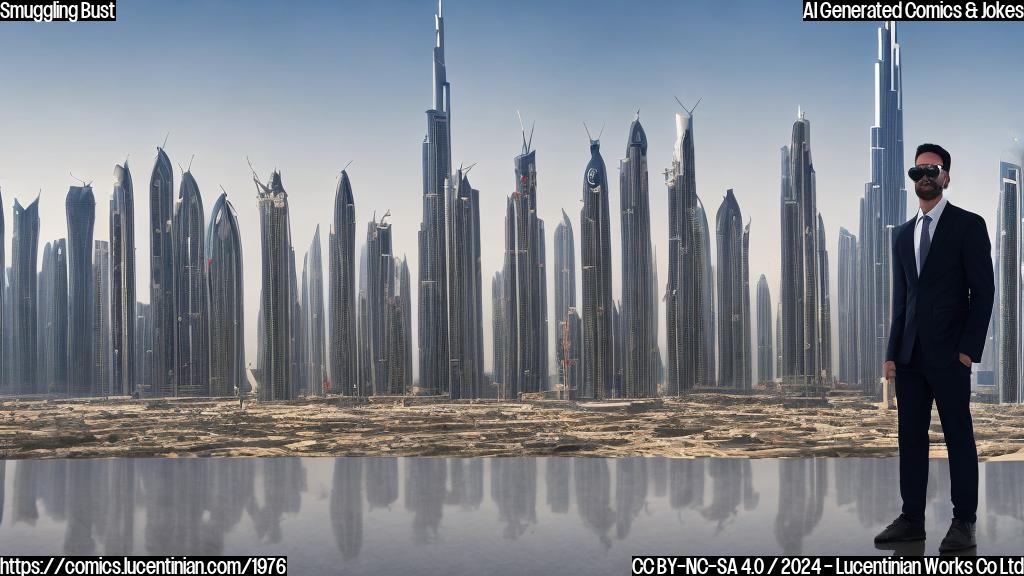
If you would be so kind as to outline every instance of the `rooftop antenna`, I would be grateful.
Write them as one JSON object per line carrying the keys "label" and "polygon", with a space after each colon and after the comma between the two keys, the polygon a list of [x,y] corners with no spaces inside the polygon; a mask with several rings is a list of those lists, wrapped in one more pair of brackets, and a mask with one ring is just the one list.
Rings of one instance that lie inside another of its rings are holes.
{"label": "rooftop antenna", "polygon": [[227,192],[223,185],[219,185],[219,187],[224,195],[227,196]]}
{"label": "rooftop antenna", "polygon": [[188,169],[190,172],[192,162],[194,159],[195,154],[193,154],[190,158]]}
{"label": "rooftop antenna", "polygon": [[591,142],[593,142],[593,138],[585,121],[584,120],[583,124],[588,136],[588,140],[589,138]]}
{"label": "rooftop antenna", "polygon": [[463,176],[463,177],[467,176],[469,172],[477,163],[478,162],[475,162],[470,165],[464,169],[463,170],[460,164],[460,170],[462,170]]}
{"label": "rooftop antenna", "polygon": [[527,138],[525,131],[525,127],[519,110],[516,111],[517,116],[521,129],[522,138],[523,142],[524,152],[528,150]]}
{"label": "rooftop antenna", "polygon": [[249,167],[253,174],[254,178],[258,181],[258,175],[251,162],[250,158],[246,155],[246,160]]}
{"label": "rooftop antenna", "polygon": [[599,141],[600,139],[606,124],[604,123],[603,123],[597,139]]}
{"label": "rooftop antenna", "polygon": [[532,140],[535,128],[535,120],[534,120],[531,125],[531,130],[528,143],[527,144],[527,149],[529,150],[532,145]]}
{"label": "rooftop antenna", "polygon": [[349,160],[342,169],[342,173],[343,172],[355,161],[353,160]]}
{"label": "rooftop antenna", "polygon": [[693,112],[697,107],[701,103],[702,97],[699,98],[697,102],[693,107],[688,109],[679,99],[679,98],[674,96],[677,103],[691,116]]}
{"label": "rooftop antenna", "polygon": [[165,136],[165,138],[161,147],[161,149],[164,149],[166,146],[167,139],[169,138],[169,131],[168,131]]}
{"label": "rooftop antenna", "polygon": [[88,187],[89,185],[83,180],[75,176],[74,175],[73,173],[69,171],[69,175],[74,179],[79,181],[83,186],[84,187]]}

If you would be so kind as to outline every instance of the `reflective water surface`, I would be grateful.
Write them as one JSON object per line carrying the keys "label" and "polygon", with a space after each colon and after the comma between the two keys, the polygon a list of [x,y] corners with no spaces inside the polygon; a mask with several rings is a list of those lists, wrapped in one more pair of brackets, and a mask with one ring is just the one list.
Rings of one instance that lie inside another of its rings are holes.
{"label": "reflective water surface", "polygon": [[[248,554],[288,555],[292,573],[516,574],[566,572],[628,574],[631,554],[888,554],[874,548],[871,538],[899,512],[897,459],[786,459],[778,460],[626,458],[441,459],[437,458],[221,459],[0,460],[0,554],[125,554],[148,555]],[[1024,461],[982,464],[978,530],[979,554],[1019,554],[1024,548]],[[934,554],[951,517],[947,461],[931,462],[926,553]]]}

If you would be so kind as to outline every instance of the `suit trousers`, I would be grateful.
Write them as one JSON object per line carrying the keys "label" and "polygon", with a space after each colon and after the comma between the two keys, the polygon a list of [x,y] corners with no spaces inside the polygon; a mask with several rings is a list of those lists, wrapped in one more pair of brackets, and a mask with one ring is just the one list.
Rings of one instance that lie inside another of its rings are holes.
{"label": "suit trousers", "polygon": [[910,364],[897,363],[895,376],[899,426],[900,490],[903,503],[902,513],[916,519],[924,519],[928,478],[929,430],[933,399],[937,407],[947,448],[954,518],[975,523],[978,497],[978,462],[970,405],[970,369],[957,360],[942,368],[929,367],[924,362],[919,339],[915,339]]}

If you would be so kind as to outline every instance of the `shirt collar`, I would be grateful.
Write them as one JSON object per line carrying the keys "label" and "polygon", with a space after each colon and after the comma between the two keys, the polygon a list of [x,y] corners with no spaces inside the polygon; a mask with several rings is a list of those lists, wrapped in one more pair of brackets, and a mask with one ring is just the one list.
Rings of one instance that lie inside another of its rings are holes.
{"label": "shirt collar", "polygon": [[[944,195],[940,200],[927,214],[931,219],[933,223],[937,223],[948,201]],[[925,215],[920,207],[917,216],[917,221],[922,221],[924,215]]]}

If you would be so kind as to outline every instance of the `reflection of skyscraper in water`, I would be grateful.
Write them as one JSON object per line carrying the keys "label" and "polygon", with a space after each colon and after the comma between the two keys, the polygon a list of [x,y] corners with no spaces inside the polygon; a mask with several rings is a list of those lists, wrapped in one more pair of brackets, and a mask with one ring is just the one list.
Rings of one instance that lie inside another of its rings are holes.
{"label": "reflection of skyscraper in water", "polygon": [[570,459],[561,457],[550,457],[545,459],[546,486],[547,502],[551,512],[562,514],[568,512],[570,500]]}
{"label": "reflection of skyscraper in water", "polygon": [[38,492],[39,479],[43,476],[41,468],[42,462],[30,460],[21,460],[16,464],[14,480],[14,523],[23,522],[34,526],[39,515],[36,503]]}
{"label": "reflection of skyscraper in water", "polygon": [[624,539],[628,536],[632,521],[645,506],[647,494],[647,473],[646,458],[624,458],[616,461],[616,535],[618,539]]}
{"label": "reflection of skyscraper in water", "polygon": [[900,509],[901,503],[899,492],[899,474],[898,459],[894,458],[877,459],[873,458],[858,459],[852,458],[837,458],[834,462],[834,475],[836,487],[836,498],[838,506],[855,505],[858,519],[862,526],[873,526],[884,524],[889,521],[894,510]]}
{"label": "reflection of skyscraper in water", "polygon": [[683,508],[697,508],[703,505],[705,459],[672,459],[669,463],[669,498],[671,508],[675,510]]}
{"label": "reflection of skyscraper in water", "polygon": [[204,500],[209,511],[209,519],[203,526],[203,554],[223,554],[224,536],[241,521],[243,513],[254,501],[256,461],[248,458],[228,458],[217,461],[211,468],[207,496]]}
{"label": "reflection of skyscraper in water", "polygon": [[588,458],[574,459],[574,470],[577,504],[577,510],[585,526],[593,531],[605,547],[610,547],[611,543],[608,532],[615,521],[614,512],[610,506],[610,474],[607,461],[602,459]]}
{"label": "reflection of skyscraper in water", "polygon": [[775,523],[775,538],[786,555],[802,554],[802,539],[810,534],[821,520],[824,507],[824,497],[827,490],[827,461],[820,459],[783,459],[778,461],[779,469],[779,505]]}
{"label": "reflection of skyscraper in water", "polygon": [[739,505],[746,511],[754,510],[759,502],[759,494],[753,490],[752,473],[752,466],[750,460],[730,459],[712,459],[709,463],[709,473],[712,484],[712,500],[710,504],[700,511],[703,517],[718,523],[717,531],[719,531],[737,515]]}
{"label": "reflection of skyscraper in water", "polygon": [[447,468],[444,459],[420,458],[405,460],[406,473],[405,500],[406,509],[414,513],[413,524],[414,543],[421,544],[431,542],[436,538],[443,514]]}
{"label": "reflection of skyscraper in water", "polygon": [[367,502],[371,510],[375,508],[387,508],[397,500],[399,475],[398,468],[398,461],[393,458],[370,458],[366,460]]}
{"label": "reflection of skyscraper in water", "polygon": [[657,498],[662,498],[666,495],[668,478],[668,458],[656,457],[658,458],[648,458],[647,463],[648,473],[652,488],[653,496]]}
{"label": "reflection of skyscraper in water", "polygon": [[[153,555],[163,555],[180,554],[185,551],[202,550],[199,526],[203,519],[203,500],[195,495],[209,485],[209,471],[210,461],[201,459],[195,460],[148,460],[140,475],[143,494],[141,498],[145,508],[145,524],[144,535],[146,552]],[[69,477],[78,482],[73,471]]]}
{"label": "reflection of skyscraper in water", "polygon": [[67,521],[63,552],[68,555],[92,555],[100,553],[94,536],[103,534],[106,530],[108,520],[105,516],[107,500],[106,488],[108,470],[107,463],[100,460],[84,459],[69,462],[69,481],[67,485],[68,496],[67,501]]}
{"label": "reflection of skyscraper in water", "polygon": [[108,470],[107,481],[100,505],[99,514],[106,514],[107,520],[103,534],[103,550],[105,554],[132,555],[134,543],[134,518],[136,495],[136,460],[125,458],[120,459],[97,461]]}
{"label": "reflection of skyscraper in water", "polygon": [[928,484],[926,495],[926,504],[931,504],[932,508],[925,516],[932,518],[953,518],[953,509],[950,494],[951,485],[947,459],[929,459]]}
{"label": "reflection of skyscraper in water", "polygon": [[330,520],[336,543],[343,559],[348,560],[358,556],[363,540],[363,505],[362,501],[363,483],[363,459],[342,457],[335,459],[332,486],[330,497]]}
{"label": "reflection of skyscraper in water", "polygon": [[536,502],[537,466],[535,458],[491,458],[491,496],[498,509],[499,520],[505,524],[504,537],[514,539],[525,533],[528,524],[536,524]]}
{"label": "reflection of skyscraper in water", "polygon": [[265,542],[276,543],[281,542],[281,518],[286,513],[298,514],[301,506],[301,493],[306,491],[306,471],[301,458],[269,458],[262,460],[263,473],[264,501],[262,508],[254,506],[250,512],[258,535]]}
{"label": "reflection of skyscraper in water", "polygon": [[[1024,462],[987,462],[984,467],[987,532],[989,538],[996,541],[997,516],[1003,516],[1015,519],[1019,521],[1024,521],[1024,485],[1021,481],[1024,476]],[[1020,527],[1018,532],[1020,539],[1024,539],[1024,527]],[[2,491],[2,480],[0,480],[0,491]]]}
{"label": "reflection of skyscraper in water", "polygon": [[[1013,518],[1024,521],[1024,466],[1024,462],[1016,461],[1012,462],[991,462],[985,464],[985,492],[986,508],[989,513]],[[2,468],[0,468],[0,475],[2,475]],[[2,480],[0,480],[0,487],[2,487]]]}
{"label": "reflection of skyscraper in water", "polygon": [[[36,493],[41,498],[47,514],[51,519],[63,521],[66,517],[66,510],[68,491],[68,468],[69,460],[52,460],[45,463],[49,465],[39,481]],[[36,462],[37,466],[44,463]]]}
{"label": "reflection of skyscraper in water", "polygon": [[457,458],[448,459],[449,468],[450,488],[446,496],[446,503],[453,505],[458,505],[464,508],[478,508],[483,499],[483,461],[478,458],[469,459]]}

